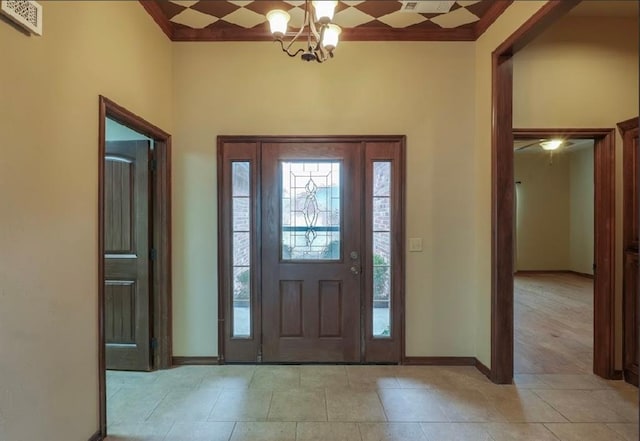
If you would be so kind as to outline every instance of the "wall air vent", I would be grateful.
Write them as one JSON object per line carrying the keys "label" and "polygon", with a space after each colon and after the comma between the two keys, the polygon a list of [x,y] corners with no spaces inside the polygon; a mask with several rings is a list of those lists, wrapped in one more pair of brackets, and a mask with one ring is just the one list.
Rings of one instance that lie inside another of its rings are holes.
{"label": "wall air vent", "polygon": [[401,11],[404,12],[420,13],[435,14],[441,14],[448,13],[455,2],[456,1],[433,1],[431,0],[427,1],[421,0],[423,1],[401,1],[402,5]]}
{"label": "wall air vent", "polygon": [[13,21],[33,34],[42,35],[42,25],[43,21],[42,14],[42,6],[35,1],[27,0],[0,0],[0,11]]}

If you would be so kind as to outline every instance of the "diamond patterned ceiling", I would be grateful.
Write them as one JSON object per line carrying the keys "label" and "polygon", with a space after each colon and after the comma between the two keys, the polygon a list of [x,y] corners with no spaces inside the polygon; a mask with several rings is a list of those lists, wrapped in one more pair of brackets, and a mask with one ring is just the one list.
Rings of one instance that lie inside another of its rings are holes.
{"label": "diamond patterned ceiling", "polygon": [[[333,21],[343,29],[343,40],[475,40],[510,4],[511,0],[456,1],[447,13],[422,13],[401,11],[402,5],[400,1],[381,0],[349,1],[339,1]],[[298,29],[302,24],[304,13],[304,0],[283,0],[279,1],[261,0],[227,1],[217,0],[140,0],[144,7],[171,39],[175,41],[272,41],[265,14],[272,9],[283,9],[291,15],[290,30]]]}

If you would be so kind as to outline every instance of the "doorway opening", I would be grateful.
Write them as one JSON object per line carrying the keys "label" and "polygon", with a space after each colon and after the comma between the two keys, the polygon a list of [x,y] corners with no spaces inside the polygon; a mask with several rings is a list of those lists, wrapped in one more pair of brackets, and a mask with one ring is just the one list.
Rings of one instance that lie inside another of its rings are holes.
{"label": "doorway opening", "polygon": [[107,431],[107,371],[149,371],[171,367],[171,239],[170,161],[171,136],[162,130],[106,98],[99,96],[99,154],[98,259],[99,385],[100,433],[105,438]]}
{"label": "doorway opening", "polygon": [[[500,383],[512,383],[514,360],[514,280],[513,275],[515,250],[514,231],[515,195],[514,185],[510,183],[509,188],[496,188],[497,179],[509,178],[514,183],[514,138],[538,143],[542,139],[593,139],[594,218],[594,250],[593,267],[594,271],[593,324],[593,373],[604,378],[612,378],[614,374],[614,267],[615,241],[614,234],[615,188],[614,176],[615,172],[614,129],[510,129],[510,142],[508,152],[502,144],[493,147],[503,149],[497,157],[503,162],[500,170],[494,169],[494,195],[501,198],[502,210],[494,213],[495,236],[503,242],[503,248],[493,250],[493,295],[496,301],[492,303],[492,381]],[[501,332],[497,332],[498,320],[506,327]],[[494,198],[494,207],[499,202]],[[498,261],[502,262],[502,266],[497,265]]]}
{"label": "doorway opening", "polygon": [[218,137],[219,269],[219,362],[296,363],[400,363],[404,353],[404,136],[359,137]]}
{"label": "doorway opening", "polygon": [[594,298],[594,140],[578,138],[551,139],[547,138],[531,139],[519,138],[516,130],[514,136],[515,217],[514,228],[514,374],[589,374],[593,372]]}

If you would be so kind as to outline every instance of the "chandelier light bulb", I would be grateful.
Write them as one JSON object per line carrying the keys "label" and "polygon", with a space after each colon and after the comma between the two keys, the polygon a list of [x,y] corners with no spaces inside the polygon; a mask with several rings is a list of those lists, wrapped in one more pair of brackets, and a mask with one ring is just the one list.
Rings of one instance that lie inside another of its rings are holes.
{"label": "chandelier light bulb", "polygon": [[312,3],[315,10],[316,16],[317,21],[322,24],[326,24],[330,23],[333,19],[334,13],[338,2],[333,0],[319,0],[317,1],[313,1]]}
{"label": "chandelier light bulb", "polygon": [[333,24],[329,24],[325,29],[322,42],[322,46],[329,52],[333,51],[338,44],[339,40],[339,36],[341,32],[341,28],[338,26]]}
{"label": "chandelier light bulb", "polygon": [[282,10],[273,10],[267,13],[266,17],[269,22],[271,33],[277,38],[282,38],[286,34],[287,28],[288,23],[290,19],[290,15],[286,12]]}

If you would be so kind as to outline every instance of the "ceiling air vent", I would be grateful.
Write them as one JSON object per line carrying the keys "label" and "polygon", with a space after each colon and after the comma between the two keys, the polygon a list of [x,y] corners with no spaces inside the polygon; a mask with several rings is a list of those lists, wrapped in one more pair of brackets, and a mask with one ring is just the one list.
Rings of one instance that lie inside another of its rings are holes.
{"label": "ceiling air vent", "polygon": [[0,0],[0,11],[16,23],[34,34],[42,35],[42,6],[35,1],[27,0]]}
{"label": "ceiling air vent", "polygon": [[423,1],[401,1],[402,5],[401,12],[426,13],[430,14],[435,13],[441,14],[449,12],[455,1]]}

